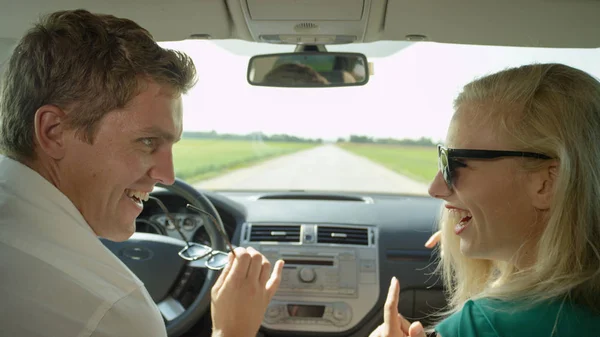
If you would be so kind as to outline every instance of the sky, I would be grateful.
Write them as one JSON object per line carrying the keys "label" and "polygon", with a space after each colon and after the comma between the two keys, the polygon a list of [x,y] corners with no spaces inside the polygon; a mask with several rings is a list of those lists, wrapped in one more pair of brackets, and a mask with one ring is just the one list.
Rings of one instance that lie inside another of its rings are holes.
{"label": "sky", "polygon": [[[380,138],[431,138],[435,141],[443,141],[453,111],[452,102],[463,86],[475,78],[510,67],[536,62],[560,62],[576,67],[600,78],[600,49],[552,49],[455,45],[426,42],[413,43],[404,48],[407,42],[379,42],[350,47],[365,54],[374,67],[374,74],[366,85],[354,87],[309,89],[303,88],[275,88],[250,86],[246,80],[247,65],[251,55],[266,53],[293,51],[294,46],[263,46],[243,41],[215,41],[193,40],[159,43],[165,47],[185,52],[193,58],[198,72],[198,83],[184,98],[184,130],[244,134],[261,131],[266,134],[285,133],[302,137],[332,139],[357,134]],[[391,47],[401,50],[387,57],[368,57],[380,54]],[[327,46],[329,51],[343,51],[347,46]],[[238,53],[230,52],[231,48],[244,51]]]}

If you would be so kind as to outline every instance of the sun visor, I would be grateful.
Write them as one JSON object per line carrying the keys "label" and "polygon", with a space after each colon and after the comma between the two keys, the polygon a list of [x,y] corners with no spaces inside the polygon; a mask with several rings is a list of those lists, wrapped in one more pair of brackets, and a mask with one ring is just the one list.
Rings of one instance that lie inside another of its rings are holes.
{"label": "sun visor", "polygon": [[254,40],[264,42],[294,44],[329,44],[362,42],[369,16],[371,0],[242,0],[242,9],[251,34]]}

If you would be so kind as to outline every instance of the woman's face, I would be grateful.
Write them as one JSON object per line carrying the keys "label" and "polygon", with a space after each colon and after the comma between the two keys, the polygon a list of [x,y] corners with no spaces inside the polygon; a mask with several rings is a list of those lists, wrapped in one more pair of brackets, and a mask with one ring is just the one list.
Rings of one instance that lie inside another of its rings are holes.
{"label": "woman's face", "polygon": [[[521,168],[520,158],[510,157],[502,157],[495,159],[458,159],[466,167],[456,167],[453,176],[453,189],[448,187],[439,171],[430,186],[429,192],[431,196],[445,200],[445,206],[451,212],[456,212],[460,221],[455,224],[449,224],[460,238],[461,252],[468,257],[504,261],[512,260],[520,250],[519,259],[531,252],[535,243],[530,240],[539,236],[541,226],[537,218],[539,214],[534,205],[531,192],[536,188],[537,179],[532,179],[532,175]],[[446,146],[456,149],[511,150],[521,150],[509,147],[496,130],[481,117],[492,113],[487,105],[475,104],[463,104],[456,112],[449,127]]]}

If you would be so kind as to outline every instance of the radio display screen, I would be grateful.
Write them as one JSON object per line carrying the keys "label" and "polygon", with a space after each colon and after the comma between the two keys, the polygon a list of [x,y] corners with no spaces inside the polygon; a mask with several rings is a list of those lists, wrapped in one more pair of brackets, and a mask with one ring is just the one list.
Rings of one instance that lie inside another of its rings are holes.
{"label": "radio display screen", "polygon": [[287,306],[289,317],[313,317],[318,318],[322,318],[325,310],[325,306],[319,305],[294,305],[288,304]]}

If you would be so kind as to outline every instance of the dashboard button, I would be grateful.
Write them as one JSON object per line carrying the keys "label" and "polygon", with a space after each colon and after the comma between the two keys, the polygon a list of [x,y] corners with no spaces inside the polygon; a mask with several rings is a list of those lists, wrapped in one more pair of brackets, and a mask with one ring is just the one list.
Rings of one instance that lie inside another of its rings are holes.
{"label": "dashboard button", "polygon": [[375,272],[375,261],[373,260],[361,260],[360,271],[363,272]]}
{"label": "dashboard button", "polygon": [[273,318],[278,316],[281,310],[280,310],[279,306],[271,306],[273,307],[269,307],[266,313],[268,317],[272,317]]}
{"label": "dashboard button", "polygon": [[343,309],[339,308],[336,308],[333,313],[333,317],[338,320],[344,320],[346,317],[346,313]]}
{"label": "dashboard button", "polygon": [[361,285],[362,284],[369,284],[376,283],[376,274],[374,273],[360,273],[360,277],[359,275]]}
{"label": "dashboard button", "polygon": [[304,268],[302,268],[299,272],[299,277],[302,282],[309,283],[314,281],[316,277],[316,275],[314,269],[306,267]]}

